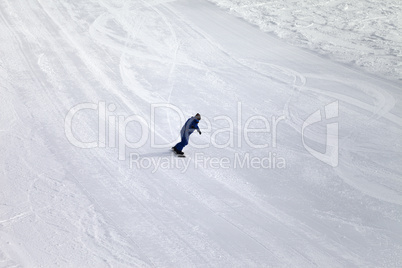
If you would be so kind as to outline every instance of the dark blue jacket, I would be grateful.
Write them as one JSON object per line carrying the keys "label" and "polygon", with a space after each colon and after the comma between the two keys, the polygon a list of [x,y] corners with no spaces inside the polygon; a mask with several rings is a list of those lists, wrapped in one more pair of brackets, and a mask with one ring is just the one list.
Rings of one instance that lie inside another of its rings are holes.
{"label": "dark blue jacket", "polygon": [[188,119],[184,125],[181,130],[181,135],[187,137],[195,131],[193,130],[198,130],[199,132],[199,128],[198,126],[199,120],[198,120],[194,117],[192,117]]}

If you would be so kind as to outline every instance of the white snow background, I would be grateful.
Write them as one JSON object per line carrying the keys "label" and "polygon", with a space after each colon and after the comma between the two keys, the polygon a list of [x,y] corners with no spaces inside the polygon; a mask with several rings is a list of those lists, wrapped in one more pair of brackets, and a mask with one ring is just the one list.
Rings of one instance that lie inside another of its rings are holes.
{"label": "white snow background", "polygon": [[[280,1],[134,0],[0,0],[0,267],[402,267],[402,164],[401,1]],[[176,158],[169,149],[178,141],[183,120],[200,112],[202,135],[193,134],[184,159]],[[146,141],[138,149],[125,146],[142,140]],[[241,166],[237,160],[251,158],[255,161]],[[246,127],[266,130],[245,134]],[[79,142],[94,145],[84,149]],[[156,104],[166,106],[153,111]],[[128,119],[139,119],[125,125]]]}
{"label": "white snow background", "polygon": [[272,33],[292,44],[313,50],[332,59],[361,67],[367,71],[395,79],[402,79],[402,5],[400,0],[388,0],[384,1],[370,0],[347,1],[339,0],[309,0],[295,1],[289,0],[285,1],[277,0],[209,0],[228,10],[232,13],[258,26],[264,31]]}

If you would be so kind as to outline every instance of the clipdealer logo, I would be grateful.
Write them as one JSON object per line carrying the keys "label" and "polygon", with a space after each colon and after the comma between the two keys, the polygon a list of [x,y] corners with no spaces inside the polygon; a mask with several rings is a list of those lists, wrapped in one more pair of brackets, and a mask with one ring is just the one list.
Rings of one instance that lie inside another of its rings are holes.
{"label": "clipdealer logo", "polygon": [[326,128],[326,136],[325,151],[326,152],[322,153],[312,148],[306,144],[305,137],[305,129],[314,124],[324,122],[331,119],[338,118],[339,114],[339,104],[337,100],[325,106],[323,111],[318,110],[309,116],[304,122],[302,128],[302,140],[304,148],[312,155],[319,160],[333,167],[337,167],[339,160],[339,126],[338,122],[327,123]]}
{"label": "clipdealer logo", "polygon": [[[164,112],[168,111],[175,114],[178,126],[184,125],[185,119],[183,111],[171,104],[150,104],[150,110],[149,117],[137,115],[131,115],[127,116],[115,114],[116,105],[112,104],[106,105],[106,102],[100,101],[98,104],[94,103],[82,103],[77,105],[70,109],[65,118],[65,135],[70,143],[79,148],[118,148],[119,160],[126,160],[128,148],[133,149],[138,149],[146,145],[153,149],[170,148],[172,145],[172,141],[164,140],[157,142],[158,132],[157,118],[156,114],[159,109]],[[242,104],[239,102],[237,108],[237,118],[232,118],[225,115],[218,115],[210,120],[206,117],[203,118],[203,124],[206,125],[202,132],[207,134],[202,143],[193,144],[190,139],[191,145],[195,148],[200,149],[214,147],[219,149],[237,147],[242,149],[243,143],[253,149],[277,148],[277,133],[278,125],[285,120],[285,116],[272,116],[268,118],[261,115],[252,115],[247,118],[243,118]],[[90,114],[94,119],[98,121],[97,129],[92,129],[97,132],[90,142],[89,139],[76,134],[78,129],[87,123],[79,120],[79,116]],[[251,137],[256,134],[265,135],[270,138],[256,141]],[[215,127],[219,125],[227,125],[224,127]],[[253,127],[253,124],[257,124],[258,128]]]}
{"label": "clipdealer logo", "polygon": [[[118,160],[126,160],[128,155],[130,159],[130,166],[168,166],[169,160],[158,163],[151,159],[143,158],[140,154],[127,151],[127,149],[139,149],[147,144],[153,149],[170,148],[174,141],[165,140],[161,143],[156,142],[156,131],[157,127],[156,110],[161,109],[166,109],[176,114],[178,125],[182,125],[186,118],[182,110],[171,104],[150,104],[150,118],[138,115],[118,115],[114,112],[118,109],[114,103],[107,105],[104,100],[97,103],[81,103],[71,108],[65,118],[65,135],[70,143],[79,148],[118,148]],[[277,132],[279,124],[286,121],[285,116],[267,118],[261,115],[252,115],[247,118],[243,118],[242,104],[239,102],[237,106],[237,115],[235,119],[225,115],[215,116],[211,121],[206,117],[202,120],[206,126],[202,133],[207,133],[207,139],[204,139],[202,144],[190,144],[195,148],[199,149],[211,147],[220,148],[242,148],[244,142],[251,149],[277,148]],[[312,113],[303,123],[301,129],[302,142],[305,149],[313,156],[324,163],[334,167],[338,167],[339,149],[339,127],[338,122],[332,122],[339,116],[339,103],[335,101]],[[201,158],[197,155],[198,166],[207,166],[223,168],[227,167],[229,163],[233,163],[232,167],[237,168],[249,167],[254,168],[287,168],[285,159],[268,150],[264,152],[264,156],[254,157],[247,153],[241,155],[238,151],[229,162],[224,156],[219,159],[205,157]],[[325,151],[321,152],[309,145],[306,140],[313,140],[306,132],[311,126],[326,123]],[[89,114],[98,121],[97,129],[91,129],[97,133],[92,141],[88,141],[87,135],[80,136],[77,130],[88,122],[81,122],[78,117]],[[264,135],[271,140],[264,139],[252,140],[249,135]],[[251,127],[257,123],[258,128]],[[226,124],[229,127],[218,127]],[[132,129],[136,133],[131,133]],[[135,141],[131,140],[134,136]]]}

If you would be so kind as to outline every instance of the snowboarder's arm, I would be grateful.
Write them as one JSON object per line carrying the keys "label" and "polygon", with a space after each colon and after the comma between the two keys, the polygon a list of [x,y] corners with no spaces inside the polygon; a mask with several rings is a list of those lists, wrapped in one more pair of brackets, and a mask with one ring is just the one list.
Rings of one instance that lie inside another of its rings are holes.
{"label": "snowboarder's arm", "polygon": [[[185,125],[186,131],[190,131],[190,135],[194,130],[197,130],[198,133],[201,134],[201,132],[198,126],[198,122],[192,118],[190,118],[186,123]],[[191,120],[193,121],[190,121]]]}
{"label": "snowboarder's arm", "polygon": [[201,136],[201,132],[198,126],[198,122],[194,121],[193,123],[193,127],[196,131],[197,129],[197,131]]}
{"label": "snowboarder's arm", "polygon": [[190,129],[193,129],[199,131],[198,122],[197,123],[194,119],[194,121],[192,121],[190,125]]}

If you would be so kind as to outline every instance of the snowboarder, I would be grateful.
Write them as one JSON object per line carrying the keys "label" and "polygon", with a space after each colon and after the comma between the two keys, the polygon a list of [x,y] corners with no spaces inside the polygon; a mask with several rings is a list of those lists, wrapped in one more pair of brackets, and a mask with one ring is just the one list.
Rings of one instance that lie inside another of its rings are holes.
{"label": "snowboarder", "polygon": [[201,136],[201,132],[198,126],[198,124],[201,119],[201,117],[199,113],[198,113],[193,117],[189,118],[184,125],[181,130],[181,141],[178,143],[173,147],[172,148],[175,152],[175,153],[179,155],[184,156],[184,153],[182,152],[183,148],[187,145],[189,140],[189,137],[196,129]]}

